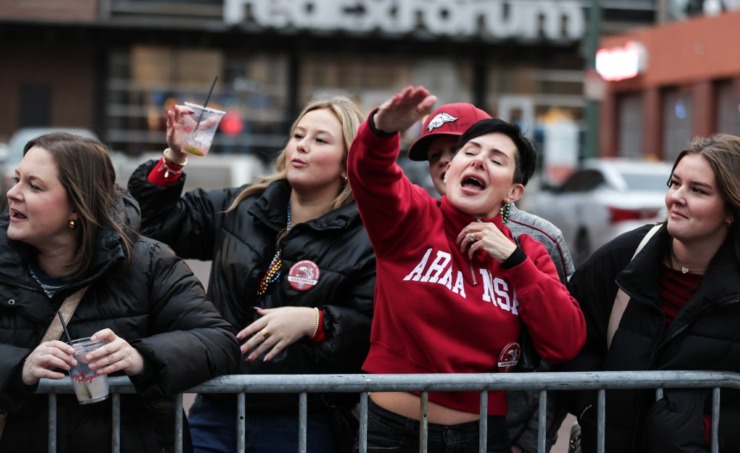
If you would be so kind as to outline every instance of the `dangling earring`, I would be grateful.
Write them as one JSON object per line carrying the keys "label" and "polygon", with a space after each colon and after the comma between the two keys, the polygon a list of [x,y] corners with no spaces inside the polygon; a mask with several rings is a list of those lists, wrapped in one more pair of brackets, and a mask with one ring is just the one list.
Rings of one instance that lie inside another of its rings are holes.
{"label": "dangling earring", "polygon": [[507,202],[506,201],[500,209],[500,213],[502,217],[502,223],[505,224],[507,223],[510,217],[511,204]]}
{"label": "dangling earring", "polygon": [[70,220],[68,224],[69,229],[74,230],[76,228],[76,224],[74,220]]}

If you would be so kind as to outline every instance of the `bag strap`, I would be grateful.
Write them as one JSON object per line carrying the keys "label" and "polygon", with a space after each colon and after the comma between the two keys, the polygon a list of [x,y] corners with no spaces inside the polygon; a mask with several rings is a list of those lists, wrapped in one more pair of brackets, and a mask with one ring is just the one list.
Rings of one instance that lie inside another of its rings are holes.
{"label": "bag strap", "polygon": [[[60,307],[58,311],[67,321],[71,318],[89,286],[86,286],[79,289],[65,299]],[[58,315],[53,318],[53,319],[42,339],[40,343],[52,340],[59,339],[63,331],[63,327]],[[0,409],[0,439],[2,438],[7,417],[7,411]]]}
{"label": "bag strap", "polygon": [[[614,335],[618,327],[625,310],[630,299],[628,295],[619,287],[610,315],[607,328],[607,349],[609,349]],[[663,224],[657,224],[650,229],[640,242],[630,261],[638,254],[647,243],[661,227]]]}
{"label": "bag strap", "polygon": [[[84,286],[67,297],[63,302],[58,311],[68,323],[71,318],[89,286]],[[53,319],[41,341],[42,342],[59,339],[63,331],[63,327],[58,315]]]}

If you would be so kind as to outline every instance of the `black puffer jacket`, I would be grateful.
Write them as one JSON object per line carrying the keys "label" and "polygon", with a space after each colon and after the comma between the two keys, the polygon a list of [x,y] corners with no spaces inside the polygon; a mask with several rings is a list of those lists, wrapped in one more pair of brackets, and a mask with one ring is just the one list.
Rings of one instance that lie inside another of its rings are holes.
{"label": "black puffer jacket", "polygon": [[[34,394],[35,387],[25,387],[21,379],[22,366],[26,358],[39,343],[62,301],[79,287],[90,286],[67,326],[72,338],[87,337],[104,328],[109,328],[136,348],[145,359],[145,373],[132,379],[138,393],[121,395],[121,439],[123,452],[162,452],[162,444],[172,443],[174,416],[171,396],[216,376],[232,372],[235,368],[238,348],[233,329],[207,300],[201,284],[183,261],[178,259],[168,246],[144,237],[136,239],[131,265],[127,265],[120,239],[111,229],[102,230],[98,238],[94,263],[88,275],[57,292],[50,301],[29,271],[26,257],[31,255],[29,246],[7,239],[8,214],[0,220],[0,370],[0,407],[10,412],[0,446],[2,452],[47,452],[48,421],[47,396]],[[81,406],[74,395],[59,395],[58,400],[58,453],[78,450],[109,452],[111,401]]]}
{"label": "black puffer jacket", "polygon": [[[740,265],[734,253],[732,237],[728,237],[711,262],[699,289],[676,316],[667,331],[663,334],[664,314],[660,304],[657,282],[663,258],[671,242],[665,226],[645,245],[643,250],[630,262],[633,253],[651,226],[645,226],[620,236],[596,252],[574,273],[569,282],[569,289],[580,304],[588,324],[587,342],[578,357],[561,369],[568,371],[589,370],[625,371],[630,370],[711,370],[740,372]],[[623,390],[607,391],[606,414],[606,452],[699,452],[707,450],[703,443],[702,415],[710,413],[710,390],[665,390],[665,398],[655,403],[655,390],[640,391]],[[737,391],[723,389],[720,422],[720,452],[740,452],[740,396]],[[596,392],[566,392],[572,397],[570,411],[581,418],[584,453],[596,452]],[[617,291],[619,285],[631,298],[607,352],[606,333],[608,321]]]}
{"label": "black puffer jacket", "polygon": [[[183,180],[169,187],[159,187],[145,180],[155,162],[148,162],[137,169],[129,181],[129,188],[141,205],[143,233],[170,244],[181,257],[212,260],[208,294],[226,319],[241,330],[259,317],[253,307],[272,308],[287,306],[317,307],[323,310],[326,340],[317,344],[305,338],[289,346],[270,362],[241,360],[241,372],[256,374],[318,374],[359,373],[368,350],[375,281],[375,256],[354,203],[336,209],[317,219],[294,226],[284,240],[282,249],[283,277],[297,261],[310,260],[319,266],[320,274],[317,285],[306,291],[296,291],[285,277],[261,296],[257,296],[257,287],[260,276],[268,267],[276,251],[276,235],[286,226],[290,187],[286,181],[273,182],[261,195],[251,197],[241,202],[236,210],[224,213],[243,187],[212,191],[194,190],[181,197]],[[254,410],[295,414],[296,396],[253,394],[247,398],[247,405]]]}

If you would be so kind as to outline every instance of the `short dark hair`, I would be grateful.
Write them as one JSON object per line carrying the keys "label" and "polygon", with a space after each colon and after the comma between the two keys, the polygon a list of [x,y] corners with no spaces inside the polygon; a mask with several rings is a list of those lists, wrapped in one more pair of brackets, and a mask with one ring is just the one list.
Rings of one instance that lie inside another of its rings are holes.
{"label": "short dark hair", "polygon": [[498,118],[480,120],[468,128],[460,137],[458,143],[457,152],[470,140],[480,136],[492,133],[501,133],[509,137],[514,143],[518,152],[516,158],[516,166],[513,179],[515,183],[520,183],[526,186],[530,178],[534,173],[536,166],[537,154],[537,150],[533,141],[523,135],[519,126],[505,121]]}

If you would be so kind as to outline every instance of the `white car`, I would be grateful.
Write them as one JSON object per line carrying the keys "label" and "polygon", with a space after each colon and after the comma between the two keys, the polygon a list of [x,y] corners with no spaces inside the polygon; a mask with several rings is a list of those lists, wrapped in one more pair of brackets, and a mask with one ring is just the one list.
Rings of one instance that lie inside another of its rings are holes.
{"label": "white car", "polygon": [[580,264],[594,251],[617,236],[647,223],[654,223],[665,220],[665,197],[672,165],[663,162],[616,159],[587,159],[558,187],[524,196],[522,208],[548,220],[561,229],[576,265]]}

